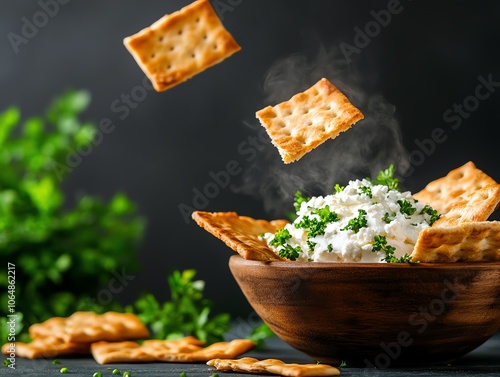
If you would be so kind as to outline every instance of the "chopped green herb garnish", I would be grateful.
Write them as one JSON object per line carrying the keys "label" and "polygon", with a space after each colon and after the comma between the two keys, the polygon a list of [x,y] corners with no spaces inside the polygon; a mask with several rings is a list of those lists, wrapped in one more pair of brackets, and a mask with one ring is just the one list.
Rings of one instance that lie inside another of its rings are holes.
{"label": "chopped green herb garnish", "polygon": [[62,374],[66,374],[70,372],[69,371],[68,368],[64,367],[60,369],[60,373]]}
{"label": "chopped green herb garnish", "polygon": [[372,198],[372,194],[371,187],[366,186],[362,186],[358,188],[360,194],[365,194],[370,198]]}
{"label": "chopped green herb garnish", "polygon": [[219,374],[215,373],[210,376],[211,377],[219,377]]}
{"label": "chopped green herb garnish", "polygon": [[327,247],[328,252],[332,252],[333,251],[333,247],[332,244],[328,244]]}
{"label": "chopped green herb garnish", "polygon": [[279,251],[279,256],[285,258],[289,259],[293,261],[297,259],[302,251],[302,249],[298,246],[294,248],[289,244],[285,244]]}
{"label": "chopped green herb garnish", "polygon": [[388,244],[385,236],[378,235],[374,237],[374,240],[372,248],[372,252],[382,251],[385,253],[385,257],[381,260],[389,263],[412,263],[409,255],[407,254],[397,259],[394,254],[396,248]]}
{"label": "chopped green herb garnish", "polygon": [[382,219],[384,222],[389,223],[394,220],[394,218],[396,215],[395,211],[390,214],[386,212],[383,218]]}
{"label": "chopped green herb garnish", "polygon": [[113,375],[120,375],[121,373],[118,369],[114,369],[112,372]]}
{"label": "chopped green herb garnish", "polygon": [[379,172],[377,178],[373,180],[371,180],[367,178],[372,184],[377,185],[383,185],[387,186],[390,190],[395,190],[399,191],[399,180],[396,178],[394,178],[394,174],[395,170],[393,164],[391,164],[387,169]]}
{"label": "chopped green herb garnish", "polygon": [[317,243],[313,242],[309,240],[306,241],[310,251],[313,251],[315,246],[316,246]]}
{"label": "chopped green herb garnish", "polygon": [[102,377],[102,373],[100,372],[95,372],[92,377]]}
{"label": "chopped green herb garnish", "polygon": [[347,363],[343,360],[342,359],[340,366],[339,364],[339,368],[347,367]]}
{"label": "chopped green herb garnish", "polygon": [[3,365],[7,367],[7,366],[11,365],[10,364],[9,360],[5,359],[4,358]]}
{"label": "chopped green herb garnish", "polygon": [[415,213],[416,209],[416,208],[412,206],[412,205],[409,201],[405,200],[398,200],[397,203],[399,204],[400,208],[400,212],[405,215],[410,216],[411,216]]}
{"label": "chopped green herb garnish", "polygon": [[124,372],[122,377],[131,377],[131,373],[127,371],[125,372]]}
{"label": "chopped green herb garnish", "polygon": [[298,191],[295,193],[294,200],[294,207],[296,211],[299,211],[301,204],[310,200],[310,197],[307,197],[303,195],[300,191]]}
{"label": "chopped green herb garnish", "polygon": [[427,205],[426,204],[420,213],[421,214],[427,214],[431,216],[430,220],[429,221],[429,225],[432,226],[434,222],[438,220],[441,216],[442,215],[438,214],[437,210],[434,210],[431,206]]}
{"label": "chopped green herb garnish", "polygon": [[53,366],[54,365],[60,364],[60,361],[58,359],[54,359],[52,362]]}
{"label": "chopped green herb garnish", "polygon": [[181,372],[179,376],[180,377],[187,377],[187,374],[185,372]]}
{"label": "chopped green herb garnish", "polygon": [[359,229],[364,228],[362,227],[367,227],[367,220],[365,216],[367,213],[366,211],[362,209],[358,209],[358,217],[349,220],[348,225],[341,229],[342,230],[351,230],[355,233],[358,233]]}
{"label": "chopped green herb garnish", "polygon": [[342,192],[343,191],[345,187],[343,186],[341,186],[337,183],[334,187],[335,192],[338,193]]}
{"label": "chopped green herb garnish", "polygon": [[312,213],[319,215],[321,221],[324,222],[334,222],[339,221],[339,217],[338,216],[335,212],[331,211],[328,205],[325,206],[325,207],[314,212]]}
{"label": "chopped green herb garnish", "polygon": [[281,246],[285,244],[287,240],[291,238],[291,235],[287,229],[283,228],[278,230],[275,234],[274,238],[269,242],[269,244],[276,247]]}

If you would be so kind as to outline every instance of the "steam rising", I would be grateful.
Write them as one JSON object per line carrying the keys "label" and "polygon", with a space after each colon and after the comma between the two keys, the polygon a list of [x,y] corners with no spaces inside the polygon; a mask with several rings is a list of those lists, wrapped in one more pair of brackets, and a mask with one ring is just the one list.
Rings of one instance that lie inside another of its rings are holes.
{"label": "steam rising", "polygon": [[[324,77],[328,79],[344,93],[354,105],[360,109],[365,117],[346,132],[342,133],[335,139],[326,141],[297,161],[286,165],[282,161],[276,148],[269,142],[253,161],[251,165],[245,168],[240,184],[233,187],[236,192],[248,194],[263,202],[266,211],[273,217],[281,217],[292,208],[293,196],[297,190],[307,195],[326,195],[332,193],[335,183],[345,185],[352,179],[376,176],[379,171],[386,168],[392,163],[401,175],[409,165],[409,157],[403,145],[399,125],[395,115],[395,107],[389,103],[380,95],[368,95],[361,87],[362,79],[335,49],[328,50],[321,46],[315,57],[310,59],[303,55],[293,55],[278,61],[271,66],[264,79],[265,104],[273,105],[289,99],[295,94],[305,90]],[[265,132],[261,126],[254,125],[255,132]]]}

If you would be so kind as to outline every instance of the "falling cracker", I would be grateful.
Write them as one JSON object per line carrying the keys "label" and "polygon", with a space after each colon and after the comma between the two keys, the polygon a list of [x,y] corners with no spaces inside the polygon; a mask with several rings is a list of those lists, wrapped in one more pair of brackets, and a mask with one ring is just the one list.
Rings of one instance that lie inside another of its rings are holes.
{"label": "falling cracker", "polygon": [[145,338],[149,337],[149,331],[136,315],[131,313],[121,313],[109,311],[103,314],[97,314],[93,312],[76,312],[68,317],[53,317],[41,323],[31,325],[29,329],[30,337],[34,339],[49,337],[56,337],[61,339],[65,342],[77,342],[90,343],[96,341],[116,341]]}
{"label": "falling cracker", "polygon": [[326,79],[322,78],[314,85],[302,93],[296,94],[292,98],[273,107],[269,105],[255,114],[269,135],[272,142],[278,150],[285,164],[298,160],[306,154],[327,140],[335,138],[342,132],[346,131],[355,123],[364,118],[363,114],[351,104],[345,95]]}
{"label": "falling cracker", "polygon": [[465,222],[455,226],[437,227],[432,226],[421,231],[418,239],[411,256],[412,261],[429,262],[469,262],[500,261],[500,222],[496,221],[484,221],[480,222]]}
{"label": "falling cracker", "polygon": [[487,220],[492,213],[497,209],[500,203],[500,185],[493,179],[482,171],[477,168],[474,163],[470,161],[460,167],[450,171],[447,175],[431,182],[421,191],[413,195],[415,199],[434,208],[442,217],[433,224],[433,227],[446,226],[451,226],[467,222],[475,222]]}
{"label": "falling cracker", "polygon": [[119,363],[124,362],[130,363],[141,362],[205,362],[214,358],[234,358],[252,349],[256,343],[246,339],[236,339],[229,342],[220,342],[212,344],[206,347],[202,347],[203,343],[193,337],[186,337],[175,340],[149,340],[145,341],[140,345],[134,342],[96,342],[91,345],[91,351],[94,358],[99,364]]}
{"label": "falling cracker", "polygon": [[[19,342],[14,343],[15,354],[20,357],[32,359],[45,358],[51,358],[64,355],[86,354],[90,354],[90,343],[67,342],[57,337],[49,337],[45,338],[38,338],[29,343]],[[12,348],[11,343],[7,343],[2,346],[2,353],[8,355],[12,352]]]}
{"label": "falling cracker", "polygon": [[240,47],[231,35],[224,27],[208,0],[198,0],[176,12],[164,16],[150,26],[131,36],[124,39],[124,44],[133,57],[152,83],[157,92],[164,91],[182,82],[203,71],[207,68],[218,63],[240,50]]}
{"label": "falling cracker", "polygon": [[284,260],[268,247],[265,241],[258,238],[260,234],[269,232],[273,233],[287,224],[288,220],[276,220],[270,221],[255,219],[245,216],[240,216],[235,212],[212,212],[194,211],[192,217],[198,225],[222,241],[229,247],[245,259],[264,261],[275,261]]}
{"label": "falling cracker", "polygon": [[218,371],[229,371],[250,373],[259,374],[264,374],[269,373],[284,376],[296,377],[307,376],[331,376],[340,375],[339,369],[325,364],[308,364],[286,363],[277,359],[267,359],[259,361],[258,359],[247,357],[237,359],[215,359],[207,361],[207,365],[215,367]]}

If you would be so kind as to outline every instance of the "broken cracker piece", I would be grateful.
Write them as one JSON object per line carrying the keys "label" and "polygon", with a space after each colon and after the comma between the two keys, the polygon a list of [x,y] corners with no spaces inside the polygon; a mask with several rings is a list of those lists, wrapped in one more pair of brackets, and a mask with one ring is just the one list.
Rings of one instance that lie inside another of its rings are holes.
{"label": "broken cracker piece", "polygon": [[286,363],[277,359],[267,359],[259,361],[258,359],[247,357],[233,360],[229,359],[215,359],[207,361],[207,365],[213,366],[220,371],[230,371],[262,374],[269,373],[284,376],[296,377],[307,376],[332,376],[339,375],[340,373],[339,369],[325,364],[308,364]]}
{"label": "broken cracker piece", "polygon": [[270,221],[254,219],[246,216],[240,216],[235,212],[212,212],[194,211],[192,217],[198,225],[213,235],[221,240],[229,247],[245,259],[264,261],[275,261],[284,260],[268,247],[265,241],[259,239],[258,234],[269,232],[273,233],[287,224],[288,220],[276,220]]}
{"label": "broken cracker piece", "polygon": [[41,323],[30,325],[29,332],[31,338],[57,337],[66,342],[79,342],[88,343],[105,340],[110,341],[116,341],[145,338],[149,337],[149,332],[146,327],[135,314],[129,313],[107,312],[103,314],[97,314],[93,312],[80,312],[73,313],[70,317],[53,317]]}
{"label": "broken cracker piece", "polygon": [[[14,343],[15,354],[20,357],[32,359],[45,358],[51,358],[63,355],[88,354],[90,353],[90,343],[67,342],[60,338],[56,337],[48,337],[46,338],[38,338],[29,343],[19,342]],[[2,346],[2,353],[7,355],[11,353],[11,343],[7,343]]]}
{"label": "broken cracker piece", "polygon": [[205,362],[213,358],[231,358],[236,357],[252,349],[256,343],[246,339],[238,339],[228,342],[218,342],[206,347],[202,347],[204,343],[193,337],[186,337],[181,339],[171,340],[149,340],[145,341],[140,345],[134,342],[96,342],[91,345],[91,351],[94,358],[99,364],[104,364],[125,362],[129,363],[138,362]]}
{"label": "broken cracker piece", "polygon": [[422,230],[419,235],[417,242],[411,255],[411,261],[430,262],[469,262],[500,261],[500,221],[483,221],[481,222],[465,222],[455,226],[437,227],[433,226]]}
{"label": "broken cracker piece", "polygon": [[229,32],[224,27],[208,0],[197,0],[178,11],[164,16],[150,26],[131,36],[124,39],[124,44],[133,57],[152,83],[156,91],[164,91],[186,80],[223,60],[238,51],[240,47]]}
{"label": "broken cracker piece", "polygon": [[289,100],[272,107],[268,106],[255,114],[269,135],[272,142],[278,150],[284,163],[291,163],[299,159],[327,140],[335,138],[342,132],[346,131],[355,123],[364,118],[360,110],[351,104],[345,95],[326,79],[322,78],[314,85],[305,91],[295,95]]}

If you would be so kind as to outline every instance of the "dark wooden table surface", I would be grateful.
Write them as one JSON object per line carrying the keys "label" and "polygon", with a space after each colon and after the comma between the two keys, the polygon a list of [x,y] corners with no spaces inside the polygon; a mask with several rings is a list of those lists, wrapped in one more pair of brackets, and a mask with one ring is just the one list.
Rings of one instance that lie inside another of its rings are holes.
{"label": "dark wooden table surface", "polygon": [[[99,365],[90,357],[83,357],[79,358],[59,358],[60,365],[53,365],[51,360],[30,360],[17,358],[15,371],[4,366],[0,370],[0,375],[37,376],[61,376],[60,369],[65,366],[69,371],[68,376],[92,376],[94,372],[101,372],[103,377],[112,376],[112,370],[116,368],[122,372],[129,371],[132,377],[163,376],[178,376],[184,371],[188,377],[208,377],[218,372],[213,368],[203,364],[155,363],[139,364],[121,364]],[[454,363],[450,365],[419,368],[389,369],[355,368],[346,367],[341,369],[341,376],[397,377],[402,376],[451,376],[455,377],[476,376],[500,376],[500,332],[483,345]],[[278,358],[287,362],[309,363],[314,362],[305,355],[293,349],[277,339],[272,339],[267,342],[266,351],[260,352],[253,351],[245,355],[261,359],[266,358]],[[249,376],[250,374],[219,372],[220,377]]]}

